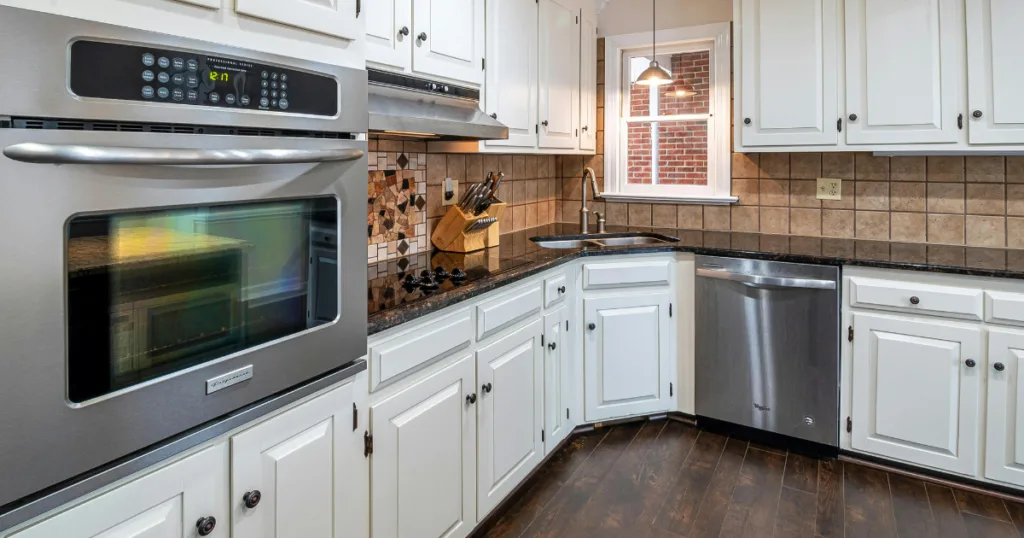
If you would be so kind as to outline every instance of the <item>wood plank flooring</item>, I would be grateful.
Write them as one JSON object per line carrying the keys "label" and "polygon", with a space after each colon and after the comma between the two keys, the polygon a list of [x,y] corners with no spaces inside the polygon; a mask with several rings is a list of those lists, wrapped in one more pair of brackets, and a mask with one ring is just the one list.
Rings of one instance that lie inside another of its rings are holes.
{"label": "wood plank flooring", "polygon": [[806,457],[711,433],[671,420],[629,423],[590,432],[573,439],[532,478],[516,501],[489,527],[480,529],[474,535],[490,538],[652,538],[761,537],[886,538],[945,537],[954,538],[1024,537],[1024,505],[964,490],[949,488],[855,464]]}

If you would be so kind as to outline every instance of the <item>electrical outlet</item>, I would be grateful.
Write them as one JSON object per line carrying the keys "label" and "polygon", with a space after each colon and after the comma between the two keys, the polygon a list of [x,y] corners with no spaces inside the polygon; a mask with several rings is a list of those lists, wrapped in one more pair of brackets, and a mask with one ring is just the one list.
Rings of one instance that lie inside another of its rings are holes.
{"label": "electrical outlet", "polygon": [[442,199],[442,206],[447,206],[454,205],[458,202],[459,196],[459,182],[451,178],[446,178],[443,184]]}
{"label": "electrical outlet", "polygon": [[817,199],[828,200],[842,200],[842,180],[834,178],[817,178]]}

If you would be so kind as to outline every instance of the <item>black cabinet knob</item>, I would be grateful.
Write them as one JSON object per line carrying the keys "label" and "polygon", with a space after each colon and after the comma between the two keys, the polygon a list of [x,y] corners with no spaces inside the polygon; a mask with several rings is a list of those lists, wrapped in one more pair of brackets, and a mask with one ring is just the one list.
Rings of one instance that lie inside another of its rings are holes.
{"label": "black cabinet knob", "polygon": [[967,359],[965,362],[966,366],[970,368],[974,368],[976,365],[976,361],[972,359]]}
{"label": "black cabinet knob", "polygon": [[475,393],[468,395],[466,398],[467,403],[470,404],[475,404],[477,400],[477,395]]}
{"label": "black cabinet knob", "polygon": [[566,290],[565,286],[561,286],[558,288],[558,292],[563,294],[567,291]]}
{"label": "black cabinet knob", "polygon": [[421,32],[418,36],[418,38],[419,40],[424,42],[427,41],[428,36],[427,35],[425,32]]}
{"label": "black cabinet knob", "polygon": [[261,492],[258,490],[254,490],[245,493],[242,499],[245,507],[251,509],[256,508],[261,500]]}
{"label": "black cabinet knob", "polygon": [[497,119],[498,117],[497,113],[493,113],[489,115],[494,119]]}
{"label": "black cabinet knob", "polygon": [[920,301],[919,297],[915,296],[912,296],[910,299],[910,303],[914,305],[918,305],[920,302]]}
{"label": "black cabinet knob", "polygon": [[203,517],[198,520],[196,524],[197,532],[199,536],[207,536],[212,533],[216,526],[216,519],[212,516],[207,517]]}
{"label": "black cabinet knob", "polygon": [[403,36],[408,36],[410,33],[408,26],[403,26],[399,31],[398,33]]}
{"label": "black cabinet knob", "polygon": [[584,132],[588,131],[588,126],[584,126],[580,129]]}
{"label": "black cabinet knob", "polygon": [[556,343],[554,342],[550,342],[548,345],[548,346],[550,350],[555,350],[556,348]]}
{"label": "black cabinet knob", "polygon": [[594,323],[589,323],[588,325],[588,329],[591,330],[595,330],[596,328],[596,324]]}
{"label": "black cabinet knob", "polygon": [[984,115],[983,114],[981,110],[975,110],[972,114],[973,117],[976,118],[980,118]]}
{"label": "black cabinet knob", "polygon": [[548,120],[544,120],[540,123],[544,126],[547,127],[549,124]]}
{"label": "black cabinet knob", "polygon": [[852,121],[856,121],[858,117],[857,114],[850,114],[849,117],[849,121],[854,122]]}
{"label": "black cabinet knob", "polygon": [[1003,363],[997,362],[993,365],[993,366],[996,371],[1001,372],[1005,370],[1005,366]]}
{"label": "black cabinet knob", "polygon": [[752,122],[753,121],[749,118],[745,118],[743,121],[744,124],[746,125],[750,125]]}
{"label": "black cabinet knob", "polygon": [[490,393],[492,390],[492,385],[491,383],[487,383],[482,386],[482,391],[485,393]]}

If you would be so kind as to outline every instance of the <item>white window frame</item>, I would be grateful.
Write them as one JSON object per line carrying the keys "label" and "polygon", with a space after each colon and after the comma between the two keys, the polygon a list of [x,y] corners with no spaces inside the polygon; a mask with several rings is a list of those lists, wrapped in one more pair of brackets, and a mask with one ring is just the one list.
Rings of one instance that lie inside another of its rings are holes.
{"label": "white window frame", "polygon": [[[660,117],[634,117],[626,119],[628,112],[628,94],[624,91],[629,85],[629,58],[652,53],[651,32],[644,32],[606,37],[605,88],[605,190],[601,197],[614,201],[664,202],[715,204],[733,204],[739,199],[731,194],[731,31],[729,22],[658,31],[658,54],[707,50],[710,54],[709,85],[709,114],[694,114]],[[672,185],[628,184],[626,168],[627,123],[641,121],[701,120],[707,118],[708,125],[707,185]]]}

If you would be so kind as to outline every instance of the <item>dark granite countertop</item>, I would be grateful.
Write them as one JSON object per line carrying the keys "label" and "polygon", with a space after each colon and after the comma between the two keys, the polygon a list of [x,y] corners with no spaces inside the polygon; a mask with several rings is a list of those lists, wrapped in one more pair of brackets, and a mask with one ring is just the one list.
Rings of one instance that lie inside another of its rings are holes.
{"label": "dark granite countertop", "polygon": [[[500,246],[469,254],[433,252],[371,265],[368,276],[368,334],[374,334],[581,257],[635,253],[678,252],[833,265],[850,265],[994,277],[1024,279],[1024,249],[1007,249],[937,245],[731,232],[643,228],[609,227],[609,232],[637,231],[658,233],[680,238],[680,243],[605,248],[544,249],[529,240],[532,236],[573,235],[579,231],[575,224],[553,224],[503,235]],[[442,282],[438,290],[429,293],[415,289],[409,292],[401,285],[404,276],[440,266],[450,270],[455,267],[463,268],[470,275],[464,283]]]}

